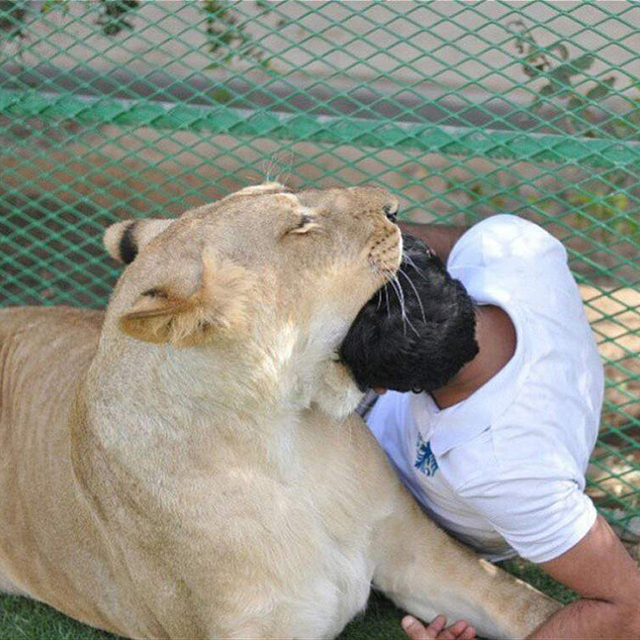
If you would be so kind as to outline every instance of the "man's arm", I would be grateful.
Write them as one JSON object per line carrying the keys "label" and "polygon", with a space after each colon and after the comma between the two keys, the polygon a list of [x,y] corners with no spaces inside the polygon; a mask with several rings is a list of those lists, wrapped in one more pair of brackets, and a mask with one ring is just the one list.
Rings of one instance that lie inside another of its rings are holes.
{"label": "man's arm", "polygon": [[611,640],[640,638],[640,571],[619,540],[602,516],[598,516],[597,520],[587,535],[575,546],[557,558],[539,565],[550,575],[579,594],[582,598],[560,610],[530,636],[531,640],[556,639],[604,639]]}
{"label": "man's arm", "polygon": [[428,245],[445,264],[452,249],[457,241],[469,227],[452,226],[437,224],[420,224],[398,221],[398,225],[402,231],[410,234],[422,240]]}
{"label": "man's arm", "polygon": [[[550,575],[576,592],[581,598],[555,613],[545,623],[529,636],[529,640],[636,640],[640,638],[640,609],[638,602],[640,595],[640,571],[602,516],[598,517],[591,530],[578,544],[557,558],[539,565]],[[472,637],[458,633],[470,633],[464,622],[456,624],[448,630],[442,630],[447,621],[440,620],[438,626],[432,624],[426,627],[411,617],[406,619],[405,631],[411,640],[449,640]]]}

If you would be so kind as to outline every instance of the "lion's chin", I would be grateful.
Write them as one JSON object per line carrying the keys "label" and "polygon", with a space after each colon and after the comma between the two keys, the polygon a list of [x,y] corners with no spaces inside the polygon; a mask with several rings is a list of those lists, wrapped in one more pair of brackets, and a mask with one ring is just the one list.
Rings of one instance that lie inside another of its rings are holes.
{"label": "lion's chin", "polygon": [[322,363],[317,385],[312,399],[323,412],[335,419],[341,420],[354,412],[364,394],[358,388],[351,374],[346,366],[340,362],[332,360]]}

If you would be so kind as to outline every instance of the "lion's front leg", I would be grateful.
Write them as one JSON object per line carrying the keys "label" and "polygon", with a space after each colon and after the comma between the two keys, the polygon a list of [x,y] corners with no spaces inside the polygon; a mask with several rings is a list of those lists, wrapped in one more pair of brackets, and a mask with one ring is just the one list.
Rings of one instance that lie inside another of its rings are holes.
{"label": "lion's front leg", "polygon": [[474,626],[480,636],[495,639],[513,640],[526,637],[560,607],[558,603],[476,555],[447,535],[426,517],[407,495],[396,512],[382,524],[375,539],[376,567],[373,583],[399,606],[425,621],[429,621],[439,614],[444,614],[450,623],[463,618]]}
{"label": "lion's front leg", "polygon": [[0,594],[17,595],[25,596],[27,594],[14,585],[11,581],[0,572]]}

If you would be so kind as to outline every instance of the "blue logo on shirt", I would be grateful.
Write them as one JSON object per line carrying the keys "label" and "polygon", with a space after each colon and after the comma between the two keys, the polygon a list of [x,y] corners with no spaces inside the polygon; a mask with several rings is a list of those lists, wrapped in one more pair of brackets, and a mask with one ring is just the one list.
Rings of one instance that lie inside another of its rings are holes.
{"label": "blue logo on shirt", "polygon": [[428,477],[434,476],[438,468],[438,465],[435,456],[431,450],[430,441],[426,442],[423,440],[421,434],[418,434],[417,447],[417,454],[414,466]]}

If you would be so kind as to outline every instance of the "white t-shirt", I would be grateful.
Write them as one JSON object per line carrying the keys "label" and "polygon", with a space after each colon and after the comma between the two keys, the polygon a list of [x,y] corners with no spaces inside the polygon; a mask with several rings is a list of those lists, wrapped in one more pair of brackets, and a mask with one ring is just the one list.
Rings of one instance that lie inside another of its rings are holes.
{"label": "white t-shirt", "polygon": [[368,425],[381,444],[404,483],[434,520],[488,559],[496,561],[517,554],[538,564],[558,557],[579,542],[595,522],[596,509],[584,492],[586,467],[597,436],[603,396],[603,370],[577,286],[567,266],[567,255],[563,245],[539,226],[512,215],[495,215],[471,227],[455,244],[446,267],[453,277],[461,281],[476,304],[495,304],[508,313],[516,329],[517,343],[514,355],[502,370],[464,401],[440,411],[429,394],[388,392],[377,401],[367,418]]}

